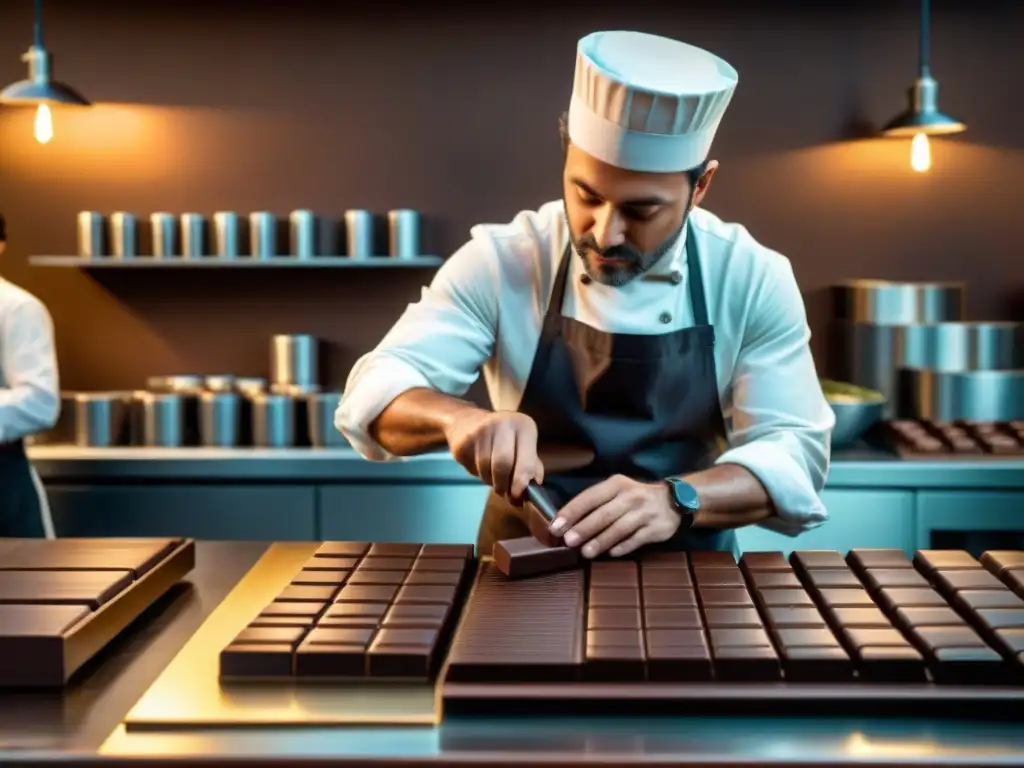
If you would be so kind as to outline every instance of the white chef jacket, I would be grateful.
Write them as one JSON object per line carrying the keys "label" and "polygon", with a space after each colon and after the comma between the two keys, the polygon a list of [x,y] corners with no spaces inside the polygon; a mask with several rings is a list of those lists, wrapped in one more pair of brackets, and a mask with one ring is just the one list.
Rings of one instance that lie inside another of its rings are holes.
{"label": "white chef jacket", "polygon": [[[715,329],[715,358],[720,400],[730,445],[716,462],[743,465],[764,484],[779,514],[762,525],[792,536],[823,523],[828,514],[819,496],[827,476],[834,415],[823,396],[809,347],[810,334],[804,306],[789,260],[756,242],[743,226],[725,222],[704,209],[693,209],[686,226],[693,228],[701,264],[709,318]],[[526,386],[556,274],[569,234],[561,200],[519,214],[508,224],[474,226],[470,240],[445,262],[418,302],[410,305],[375,350],[357,360],[336,413],[336,426],[363,457],[379,461],[396,459],[369,435],[369,425],[401,392],[424,386],[454,396],[463,396],[482,370],[494,409],[516,411]],[[582,261],[572,254],[562,314],[609,333],[660,334],[694,325],[689,292],[685,231],[674,248],[651,271],[620,288],[582,280]]]}
{"label": "white chef jacket", "polygon": [[0,277],[0,444],[12,442],[52,427],[56,422],[60,409],[60,392],[52,320],[45,306],[33,295]]}

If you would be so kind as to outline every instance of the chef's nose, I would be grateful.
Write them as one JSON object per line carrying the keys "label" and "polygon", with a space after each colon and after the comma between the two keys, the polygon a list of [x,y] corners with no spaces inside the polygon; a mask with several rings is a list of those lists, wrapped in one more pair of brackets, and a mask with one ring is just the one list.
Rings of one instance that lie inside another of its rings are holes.
{"label": "chef's nose", "polygon": [[623,218],[611,205],[604,205],[595,215],[593,234],[594,239],[598,247],[602,250],[622,244],[625,239],[625,230]]}

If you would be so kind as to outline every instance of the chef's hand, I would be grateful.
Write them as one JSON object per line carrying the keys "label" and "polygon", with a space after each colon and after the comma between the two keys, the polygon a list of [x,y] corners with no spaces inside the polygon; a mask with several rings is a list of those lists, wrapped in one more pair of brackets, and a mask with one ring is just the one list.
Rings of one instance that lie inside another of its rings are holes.
{"label": "chef's hand", "polygon": [[564,544],[573,547],[582,546],[583,557],[591,558],[610,550],[610,554],[615,557],[625,555],[646,544],[664,542],[677,532],[682,520],[670,503],[668,486],[664,483],[644,483],[620,475],[616,475],[583,491],[561,509],[551,527],[551,532],[557,536],[564,530]]}
{"label": "chef's hand", "polygon": [[493,412],[474,408],[457,417],[445,433],[452,456],[467,470],[492,487],[497,494],[509,497],[516,503],[520,502],[530,481],[543,482],[544,469],[537,452],[538,430],[535,422],[528,415],[509,411]]}

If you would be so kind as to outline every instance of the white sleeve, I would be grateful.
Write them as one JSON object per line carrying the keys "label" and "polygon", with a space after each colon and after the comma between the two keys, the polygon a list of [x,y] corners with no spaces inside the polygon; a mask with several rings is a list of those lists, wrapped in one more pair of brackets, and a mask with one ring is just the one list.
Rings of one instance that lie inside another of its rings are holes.
{"label": "white sleeve", "polygon": [[376,348],[356,362],[350,374],[335,417],[335,424],[357,451],[367,459],[381,461],[397,459],[370,437],[369,427],[394,399],[410,389],[423,387],[454,396],[462,396],[478,378],[483,365],[491,356],[495,346],[498,311],[497,255],[493,241],[482,236],[473,238],[445,262],[417,303],[411,304]]}
{"label": "white sleeve", "polygon": [[50,428],[56,423],[60,409],[59,383],[52,322],[48,312],[41,302],[33,300],[23,302],[8,310],[0,320],[0,370],[4,374],[0,385],[0,443],[8,443]]}
{"label": "white sleeve", "polygon": [[793,536],[822,524],[827,518],[827,511],[820,498],[829,470],[831,432],[835,416],[824,398],[809,347],[810,334],[802,298],[788,260],[773,263],[753,294],[749,319],[732,381],[732,419],[729,449],[715,462],[743,465],[761,481],[771,498],[778,514],[761,523],[764,527]]}

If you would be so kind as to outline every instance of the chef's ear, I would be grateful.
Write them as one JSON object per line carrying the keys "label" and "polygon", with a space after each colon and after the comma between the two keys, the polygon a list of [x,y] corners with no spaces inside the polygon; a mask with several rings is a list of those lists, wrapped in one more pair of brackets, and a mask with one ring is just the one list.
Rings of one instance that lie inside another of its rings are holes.
{"label": "chef's ear", "polygon": [[718,160],[708,160],[699,175],[695,174],[691,181],[693,188],[692,204],[695,208],[700,205],[711,183],[711,181],[719,165]]}

